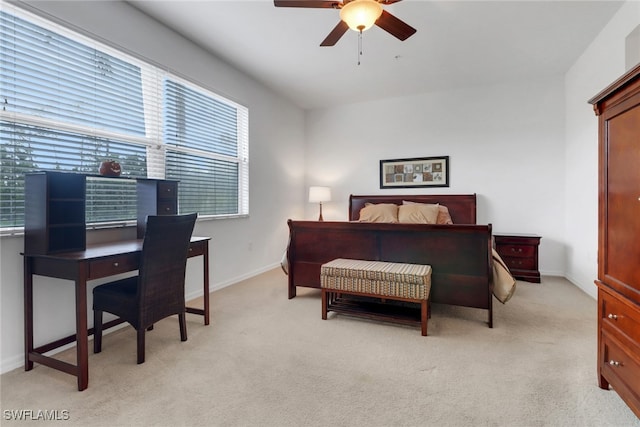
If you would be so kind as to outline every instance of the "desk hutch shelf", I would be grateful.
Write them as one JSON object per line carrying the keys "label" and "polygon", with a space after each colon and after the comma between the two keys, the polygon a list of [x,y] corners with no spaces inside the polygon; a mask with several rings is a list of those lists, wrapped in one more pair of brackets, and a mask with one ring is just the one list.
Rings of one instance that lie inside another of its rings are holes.
{"label": "desk hutch shelf", "polygon": [[[25,174],[25,254],[34,255],[42,255],[86,250],[86,179],[94,175],[52,171],[44,171]],[[137,206],[137,238],[143,238],[147,215],[160,215],[177,214],[178,206],[177,193],[178,181],[136,178]],[[132,179],[119,177],[109,178],[98,176],[107,179]]]}
{"label": "desk hutch shelf", "polygon": [[44,254],[82,250],[86,249],[86,223],[85,218],[86,180],[84,175],[64,173],[47,172],[43,173],[26,174],[25,179],[25,253],[36,254]]}

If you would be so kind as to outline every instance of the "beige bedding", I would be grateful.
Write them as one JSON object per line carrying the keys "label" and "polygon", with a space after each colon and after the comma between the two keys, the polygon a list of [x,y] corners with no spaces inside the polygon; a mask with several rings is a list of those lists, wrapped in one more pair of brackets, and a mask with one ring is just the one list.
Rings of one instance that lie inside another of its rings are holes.
{"label": "beige bedding", "polygon": [[493,294],[498,300],[504,304],[511,298],[515,291],[516,287],[516,279],[511,274],[508,268],[495,249],[492,249],[493,265]]}

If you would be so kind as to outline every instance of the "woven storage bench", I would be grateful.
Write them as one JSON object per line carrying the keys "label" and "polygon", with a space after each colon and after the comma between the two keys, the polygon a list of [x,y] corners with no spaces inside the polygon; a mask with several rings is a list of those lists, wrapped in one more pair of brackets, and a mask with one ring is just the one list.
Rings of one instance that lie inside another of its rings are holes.
{"label": "woven storage bench", "polygon": [[425,265],[346,259],[338,258],[321,266],[322,318],[326,320],[328,311],[333,311],[373,318],[382,318],[386,320],[399,321],[403,323],[415,323],[415,319],[409,321],[401,312],[383,314],[369,312],[353,305],[345,304],[341,299],[343,294],[411,302],[420,304],[420,322],[423,337],[427,335],[427,320],[429,316],[429,297],[431,282],[431,266]]}

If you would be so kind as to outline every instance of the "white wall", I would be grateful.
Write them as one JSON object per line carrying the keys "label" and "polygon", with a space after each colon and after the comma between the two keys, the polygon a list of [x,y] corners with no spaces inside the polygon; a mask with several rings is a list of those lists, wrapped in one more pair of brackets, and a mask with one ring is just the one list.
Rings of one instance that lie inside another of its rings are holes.
{"label": "white wall", "polygon": [[[286,219],[303,215],[304,112],[239,71],[232,68],[192,43],[157,23],[123,2],[30,2],[35,6],[71,24],[112,42],[148,59],[164,65],[249,108],[250,120],[250,218],[198,222],[194,234],[211,236],[210,251],[211,288],[219,288],[276,266],[285,248],[288,236]],[[23,238],[19,236],[0,239],[1,353],[2,372],[21,366],[23,362],[23,328],[22,259],[19,253],[23,248]],[[35,345],[68,335],[74,331],[74,288],[72,282],[35,277]],[[189,261],[187,294],[192,297],[201,295],[202,260],[198,258]],[[113,240],[135,236],[135,229],[90,233],[89,240]],[[89,309],[89,324],[92,324],[92,315]],[[283,299],[287,292],[283,287]]]}
{"label": "white wall", "polygon": [[640,22],[640,1],[627,1],[566,74],[565,81],[566,95],[566,201],[565,224],[567,245],[568,249],[567,254],[566,277],[590,295],[596,297],[596,288],[593,282],[597,277],[598,213],[598,121],[591,105],[586,102],[625,73],[625,39]]}
{"label": "white wall", "polygon": [[[306,185],[324,184],[331,187],[334,201],[323,204],[324,219],[347,219],[348,194],[429,193],[478,193],[478,223],[492,223],[494,231],[541,234],[540,267],[542,274],[561,275],[565,272],[565,242],[563,217],[565,196],[564,175],[564,91],[562,75],[554,79],[508,83],[490,87],[463,88],[453,91],[425,94],[312,111],[307,114]],[[450,188],[379,189],[379,159],[450,155]],[[317,217],[317,206],[307,204],[306,217]]]}

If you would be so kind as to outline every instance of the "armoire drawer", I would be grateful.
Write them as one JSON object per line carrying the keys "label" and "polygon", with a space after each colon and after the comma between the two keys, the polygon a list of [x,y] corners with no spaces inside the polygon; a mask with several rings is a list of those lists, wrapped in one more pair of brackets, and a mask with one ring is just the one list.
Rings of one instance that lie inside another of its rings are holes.
{"label": "armoire drawer", "polygon": [[[607,379],[614,389],[620,389],[620,383],[630,390],[640,390],[640,364],[637,358],[632,357],[633,351],[628,348],[604,331],[602,337],[601,345],[604,346],[604,357],[602,369],[602,373]],[[640,397],[635,392],[631,392],[637,401]]]}
{"label": "armoire drawer", "polygon": [[640,307],[635,306],[630,302],[624,302],[613,294],[600,289],[599,292],[601,308],[600,312],[602,317],[602,327],[617,335],[622,335],[622,338],[629,340],[635,345],[640,347]]}

